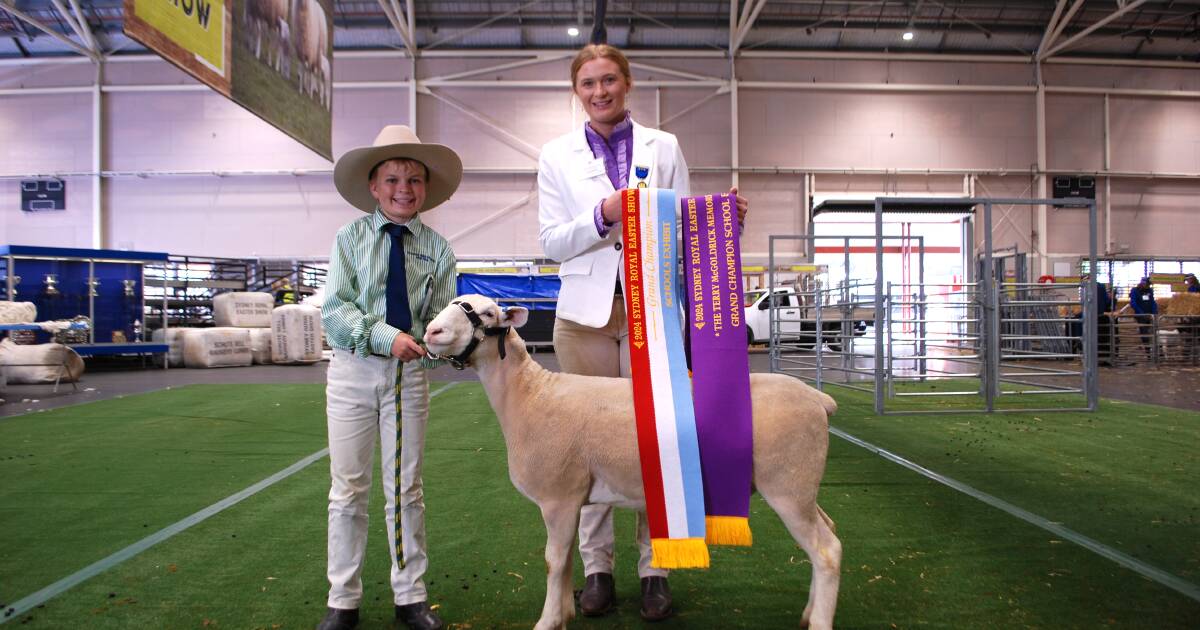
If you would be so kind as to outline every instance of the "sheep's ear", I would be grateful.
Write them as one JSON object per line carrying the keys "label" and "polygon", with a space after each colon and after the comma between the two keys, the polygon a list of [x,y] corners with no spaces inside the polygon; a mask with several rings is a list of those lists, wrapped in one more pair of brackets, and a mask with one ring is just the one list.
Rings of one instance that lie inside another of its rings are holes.
{"label": "sheep's ear", "polygon": [[523,326],[527,323],[529,313],[527,308],[514,306],[503,309],[501,320],[502,326],[510,326],[514,328],[519,328]]}

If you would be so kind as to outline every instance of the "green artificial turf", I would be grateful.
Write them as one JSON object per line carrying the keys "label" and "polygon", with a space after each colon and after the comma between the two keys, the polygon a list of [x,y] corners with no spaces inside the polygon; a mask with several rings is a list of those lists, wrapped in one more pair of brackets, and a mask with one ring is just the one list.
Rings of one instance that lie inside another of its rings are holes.
{"label": "green artificial turf", "polygon": [[[1200,616],[1200,605],[1088,551],[833,437],[820,502],[837,524],[845,550],[837,628],[1191,628]],[[197,386],[63,410],[52,425],[50,412],[0,421],[0,449],[19,435],[47,473],[40,514],[73,502],[64,489],[79,482],[61,471],[69,459],[84,460],[93,477],[107,467],[109,476],[87,481],[95,514],[109,524],[73,541],[69,555],[97,559],[142,537],[142,523],[154,516],[160,527],[272,474],[324,445],[321,386]],[[324,612],[327,468],[325,459],[9,622],[40,628],[311,628]],[[460,383],[433,400],[424,477],[431,565],[427,580],[432,600],[453,628],[530,628],[539,615],[545,591],[544,529],[535,506],[511,488],[500,431],[478,383]],[[754,548],[714,548],[712,569],[671,574],[678,612],[663,628],[795,628],[807,596],[809,563],[760,498],[751,507]],[[924,432],[890,417],[875,418],[842,395],[834,425],[904,455],[915,444],[932,453],[934,442],[976,465],[941,470],[943,459],[919,462],[974,485],[964,470],[1008,472],[1018,466],[1022,448],[1001,449],[980,460],[974,434]],[[4,476],[2,527],[6,543],[0,585],[8,602],[46,584],[10,588],[10,580],[35,564],[53,564],[45,583],[76,570],[62,560],[64,531],[86,526],[64,516],[51,525],[25,509],[11,509],[8,474]],[[386,628],[391,615],[380,489],[373,493],[361,628]],[[618,510],[618,611],[601,619],[576,619],[574,627],[639,628],[632,514]],[[1014,483],[1011,490],[982,488],[1035,512],[1046,484]],[[1071,449],[1033,475],[1058,478],[1078,464]],[[1078,491],[1100,493],[1127,487],[1100,484],[1104,477],[1082,475],[1073,481]],[[1172,515],[1182,506],[1152,492],[1143,502]],[[152,478],[125,493],[99,492],[101,485],[123,486],[131,475]],[[1140,531],[1089,534],[1114,547]],[[1045,423],[1018,416],[968,416],[970,421]],[[1141,448],[1143,434],[1130,433],[1115,447],[1125,452]],[[109,438],[84,429],[98,417],[110,417]],[[1038,454],[1044,436],[1011,429]],[[178,491],[156,492],[169,478]],[[1110,505],[1134,498],[1109,495]],[[867,433],[871,427],[890,427],[889,432]],[[106,449],[84,448],[100,439]],[[180,403],[193,410],[179,415]]]}
{"label": "green artificial turf", "polygon": [[309,385],[231,386],[206,385],[172,389],[148,395],[131,396],[0,420],[0,477],[1,481],[0,528],[5,549],[0,556],[0,602],[10,602],[31,593],[248,486],[326,446],[323,390]]}
{"label": "green artificial turf", "polygon": [[1103,399],[1097,413],[1080,412],[874,416],[869,395],[830,389],[841,407],[830,423],[852,435],[1054,521],[1116,549],[1196,583],[1200,583],[1200,465],[1200,412]]}

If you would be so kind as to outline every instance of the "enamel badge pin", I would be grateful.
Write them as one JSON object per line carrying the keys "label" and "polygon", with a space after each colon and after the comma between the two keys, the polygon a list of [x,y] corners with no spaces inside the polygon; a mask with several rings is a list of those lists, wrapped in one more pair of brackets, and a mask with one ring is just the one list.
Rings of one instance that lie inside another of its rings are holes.
{"label": "enamel badge pin", "polygon": [[649,174],[649,167],[634,165],[634,171],[635,175],[639,181],[637,183],[637,188],[646,188],[648,185],[646,181]]}

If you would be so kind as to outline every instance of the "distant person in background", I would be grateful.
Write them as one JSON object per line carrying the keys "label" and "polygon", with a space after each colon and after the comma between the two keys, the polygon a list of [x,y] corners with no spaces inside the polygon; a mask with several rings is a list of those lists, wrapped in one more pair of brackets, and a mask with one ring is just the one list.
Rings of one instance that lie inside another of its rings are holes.
{"label": "distant person in background", "polygon": [[[1184,345],[1185,358],[1194,363],[1200,355],[1200,317],[1188,317],[1182,320],[1180,330]],[[1190,273],[1185,276],[1186,293],[1200,293],[1200,283],[1195,274]]]}
{"label": "distant person in background", "polygon": [[1142,342],[1148,357],[1151,356],[1152,346],[1153,325],[1155,317],[1158,313],[1158,307],[1149,278],[1142,278],[1129,294],[1130,302],[1121,312],[1130,309],[1134,312]]}
{"label": "distant person in background", "polygon": [[[1104,283],[1097,282],[1096,289],[1096,299],[1097,325],[1090,328],[1097,337],[1098,362],[1102,365],[1110,365],[1113,352],[1113,318],[1108,314],[1114,309],[1108,286]],[[1086,273],[1081,275],[1080,282],[1080,291],[1081,305],[1091,276]],[[1071,326],[1073,336],[1082,336],[1082,322]],[[1086,319],[1082,311],[1077,317],[1081,320]]]}
{"label": "distant person in background", "polygon": [[297,300],[296,293],[288,278],[281,278],[272,283],[273,292],[275,299],[276,305],[296,304]]}

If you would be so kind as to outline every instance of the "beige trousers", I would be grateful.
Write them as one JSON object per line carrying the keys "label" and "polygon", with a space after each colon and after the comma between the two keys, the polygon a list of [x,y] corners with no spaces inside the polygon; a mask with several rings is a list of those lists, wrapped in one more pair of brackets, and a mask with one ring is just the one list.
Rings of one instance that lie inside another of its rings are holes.
{"label": "beige trousers", "polygon": [[[425,601],[428,597],[422,577],[428,567],[421,472],[429,403],[428,375],[417,360],[402,364],[396,359],[376,356],[360,357],[347,350],[335,349],[327,375],[327,418],[332,486],[329,493],[327,574],[330,585],[327,606],[342,609],[358,608],[362,595],[361,578],[368,532],[368,500],[372,484],[372,462],[377,441],[380,448],[388,546],[380,553],[388,553],[392,560],[390,581],[397,606]],[[395,396],[398,369],[402,370],[401,518],[405,568],[398,567],[395,549],[395,465],[396,429]]]}
{"label": "beige trousers", "polygon": [[[608,324],[601,328],[593,328],[559,318],[555,322],[553,334],[554,349],[562,372],[577,374],[613,377],[630,377],[630,367],[628,333],[623,298],[615,296]],[[581,509],[579,529],[579,548],[583,561],[585,575],[613,572],[614,541],[612,507],[608,505],[588,504]],[[638,577],[666,576],[668,571],[650,567],[652,556],[647,520],[642,512],[637,512],[637,539],[639,551]]]}

